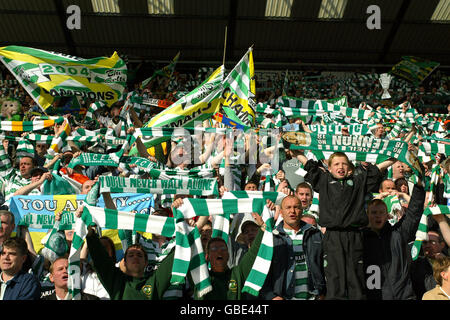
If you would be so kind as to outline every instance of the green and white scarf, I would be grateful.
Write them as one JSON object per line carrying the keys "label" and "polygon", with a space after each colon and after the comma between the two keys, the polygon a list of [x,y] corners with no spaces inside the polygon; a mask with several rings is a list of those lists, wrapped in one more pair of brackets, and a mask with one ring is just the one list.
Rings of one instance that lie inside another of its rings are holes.
{"label": "green and white scarf", "polygon": [[438,153],[442,153],[446,155],[450,155],[450,145],[441,143],[439,143],[423,142],[419,147],[419,149],[423,151],[428,156],[437,154]]}
{"label": "green and white scarf", "polygon": [[444,190],[443,197],[450,199],[450,173],[446,173],[443,179],[444,185]]}
{"label": "green and white scarf", "polygon": [[431,215],[436,215],[441,214],[450,215],[450,207],[445,205],[438,205],[433,207],[428,207],[423,213],[420,220],[414,243],[412,248],[411,253],[413,260],[417,260],[420,250],[423,241],[428,239],[428,232],[427,217]]}
{"label": "green and white scarf", "polygon": [[51,127],[56,123],[61,124],[64,120],[63,116],[55,120],[44,120],[22,121],[0,121],[0,131],[26,132],[31,131],[36,131]]}
{"label": "green and white scarf", "polygon": [[182,177],[178,178],[173,178],[165,180],[155,179],[138,179],[113,176],[101,176],[99,180],[100,182],[100,192],[125,193],[144,193],[167,194],[172,194],[195,195],[200,196],[219,195],[217,179],[206,179]]}
{"label": "green and white scarf", "polygon": [[289,133],[282,134],[282,138],[291,144],[290,149],[302,149],[311,150],[319,160],[328,153],[338,152],[337,151],[346,153],[350,160],[365,161],[375,163],[386,160],[389,158],[395,158],[407,164],[416,173],[422,173],[416,155],[412,153],[408,150],[408,144],[401,140],[395,140],[377,139],[373,137],[361,136],[327,135],[321,135],[310,133],[300,133],[298,132],[293,134]]}
{"label": "green and white scarf", "polygon": [[[176,283],[184,283],[185,277],[192,260],[199,263],[193,265],[199,269],[204,262],[203,251],[197,228],[190,227],[186,224],[180,225],[185,219],[193,218],[195,216],[217,215],[228,216],[231,214],[240,212],[247,213],[255,212],[261,215],[266,225],[266,230],[263,236],[262,242],[256,259],[251,271],[244,285],[243,292],[247,292],[253,295],[257,296],[264,282],[269,269],[273,253],[273,239],[272,230],[274,222],[273,219],[273,212],[270,212],[265,205],[265,199],[184,199],[183,204],[178,209],[174,209],[174,214],[177,224],[177,247],[182,250],[175,251],[175,257],[177,269],[172,276],[172,280]],[[199,278],[194,280],[200,296],[208,292],[212,289],[208,281]],[[186,229],[178,234],[178,230],[182,230],[183,225]]]}
{"label": "green and white scarf", "polygon": [[95,112],[106,105],[103,101],[97,101],[92,103],[91,103],[88,109],[87,110],[85,117],[85,122],[90,121],[91,121],[95,118],[94,117]]}
{"label": "green and white scarf", "polygon": [[22,157],[26,157],[26,156],[34,158],[34,155],[35,151],[34,147],[30,141],[24,137],[23,137],[19,140],[16,152],[16,156],[20,158]]}
{"label": "green and white scarf", "polygon": [[86,204],[84,208],[81,218],[76,220],[75,227],[75,231],[69,257],[69,281],[68,283],[69,291],[72,295],[74,300],[79,300],[81,297],[80,293],[81,288],[80,277],[80,257],[81,247],[87,234],[87,227],[93,223],[102,228],[129,230],[147,232],[157,234],[168,237],[172,237],[175,233],[175,224],[173,218],[151,215],[119,211],[91,206]]}

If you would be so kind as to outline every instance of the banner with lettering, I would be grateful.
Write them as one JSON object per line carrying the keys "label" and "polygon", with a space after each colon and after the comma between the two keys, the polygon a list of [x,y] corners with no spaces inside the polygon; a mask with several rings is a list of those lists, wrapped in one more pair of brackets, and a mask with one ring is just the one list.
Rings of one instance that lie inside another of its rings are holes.
{"label": "banner with lettering", "polygon": [[310,150],[320,159],[328,158],[332,153],[337,151],[346,153],[350,160],[355,161],[365,161],[375,163],[379,163],[390,158],[395,158],[405,163],[417,174],[421,174],[421,169],[416,155],[408,150],[408,143],[401,140],[396,140],[378,139],[371,136],[343,135],[322,134],[299,132],[286,132],[281,136],[285,141],[291,143],[290,149],[303,149]]}
{"label": "banner with lettering", "polygon": [[217,179],[213,178],[192,178],[176,176],[168,179],[138,179],[110,176],[101,176],[99,180],[100,182],[100,192],[121,192],[144,193],[169,194],[204,195],[218,195],[218,186]]}
{"label": "banner with lettering", "polygon": [[0,47],[0,60],[16,78],[27,91],[39,106],[45,109],[51,106],[54,97],[74,96],[104,101],[109,107],[120,98],[126,86],[127,76],[127,68],[125,63],[116,52],[110,57],[101,57],[86,59],[54,52],[19,46]]}
{"label": "banner with lettering", "polygon": [[[153,195],[148,193],[144,194],[128,193],[112,193],[111,197],[118,211],[123,211],[144,214],[151,214],[155,205],[154,199]],[[103,195],[98,198],[97,207],[105,207]]]}
{"label": "banner with lettering", "polygon": [[[49,195],[31,196],[27,195],[21,196],[15,196],[11,198],[10,211],[14,214],[16,225],[17,226],[21,219],[30,214],[34,214],[34,217],[28,217],[30,224],[29,232],[45,232],[47,229],[40,229],[32,228],[33,223],[39,224],[43,222],[48,223],[52,228],[54,221],[54,217],[55,213],[63,211],[76,211],[79,205],[83,204],[86,195],[77,194],[79,195]],[[43,215],[49,215],[48,219]],[[39,221],[34,220],[38,218],[39,216]]]}

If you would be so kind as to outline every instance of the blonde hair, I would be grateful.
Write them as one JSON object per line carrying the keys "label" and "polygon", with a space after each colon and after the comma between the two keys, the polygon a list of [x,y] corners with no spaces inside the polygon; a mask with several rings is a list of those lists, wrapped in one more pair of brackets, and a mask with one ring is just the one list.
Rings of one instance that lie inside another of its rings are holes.
{"label": "blonde hair", "polygon": [[333,159],[337,157],[342,157],[346,158],[348,164],[350,165],[351,163],[346,154],[342,152],[333,152],[335,153],[331,154],[328,160],[328,166],[331,166]]}

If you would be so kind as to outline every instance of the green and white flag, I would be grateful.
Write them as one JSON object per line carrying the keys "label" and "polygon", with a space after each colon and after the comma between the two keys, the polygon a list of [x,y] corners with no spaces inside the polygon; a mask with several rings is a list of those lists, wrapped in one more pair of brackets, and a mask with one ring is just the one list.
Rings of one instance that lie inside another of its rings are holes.
{"label": "green and white flag", "polygon": [[[144,128],[162,127],[166,126],[173,127],[194,127],[194,122],[209,119],[217,110],[222,88],[223,72],[223,66],[220,66],[212,75],[196,88],[164,110],[155,116],[148,122],[144,126]],[[143,143],[147,148],[168,140],[168,137],[152,139]],[[133,148],[128,155],[132,156],[137,153],[137,149]]]}
{"label": "green and white flag", "polygon": [[166,77],[170,79],[171,78],[178,60],[180,55],[180,52],[178,52],[169,65],[166,66],[161,69],[155,71],[152,76],[144,80],[141,85],[141,89],[145,88],[149,82],[158,76],[162,76]]}
{"label": "green and white flag", "polygon": [[86,59],[59,53],[19,46],[9,46],[0,48],[0,59],[36,102],[44,110],[50,106],[53,101],[54,97],[75,96],[103,101],[109,106],[120,98],[125,88],[127,79],[127,70],[125,62],[120,58],[116,52],[109,58],[105,57]]}
{"label": "green and white flag", "polygon": [[220,105],[225,112],[228,118],[244,126],[251,127],[255,125],[255,112],[254,110],[256,106],[254,99],[256,93],[255,86],[254,72],[253,55],[253,49],[249,48],[247,52],[230,72],[224,80],[223,83],[223,91],[221,97]]}
{"label": "green and white flag", "polygon": [[437,68],[441,63],[431,61],[416,57],[410,56],[403,56],[401,61],[398,64],[394,65],[390,73],[407,80],[417,86]]}

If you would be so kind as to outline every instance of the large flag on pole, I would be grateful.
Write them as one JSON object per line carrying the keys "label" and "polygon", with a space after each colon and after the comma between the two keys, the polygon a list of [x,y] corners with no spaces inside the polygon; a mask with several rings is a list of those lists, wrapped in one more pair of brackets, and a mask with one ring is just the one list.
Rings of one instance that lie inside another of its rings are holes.
{"label": "large flag on pole", "polygon": [[169,65],[166,66],[161,69],[155,71],[152,76],[144,80],[141,85],[141,89],[145,88],[149,82],[157,76],[162,76],[166,77],[170,79],[174,71],[175,67],[180,55],[180,52],[178,52]]}
{"label": "large flag on pole", "polygon": [[19,46],[0,47],[0,59],[40,107],[44,110],[50,106],[55,97],[74,96],[104,101],[109,106],[121,97],[127,82],[127,68],[125,63],[116,52],[110,57],[101,57],[89,59],[85,59],[60,53]]}
{"label": "large flag on pole", "polygon": [[254,100],[256,89],[255,90],[254,67],[252,49],[250,47],[246,53],[225,79],[223,83],[223,90],[221,102],[221,106],[227,115],[228,118],[240,124],[250,127],[254,125],[255,121],[255,111],[256,105]]}
{"label": "large flag on pole", "polygon": [[441,64],[438,62],[429,61],[424,59],[410,56],[403,56],[401,61],[393,67],[390,73],[397,76],[401,77],[407,80],[417,86],[430,74]]}
{"label": "large flag on pole", "polygon": [[[224,69],[223,65],[218,68],[202,83],[192,91],[155,116],[146,123],[143,127],[193,127],[196,121],[203,121],[211,118],[217,112],[222,89],[223,73]],[[153,138],[149,141],[143,141],[147,149],[171,138],[169,137],[162,137],[158,138]],[[133,147],[129,154],[131,156],[137,153],[136,147]]]}

